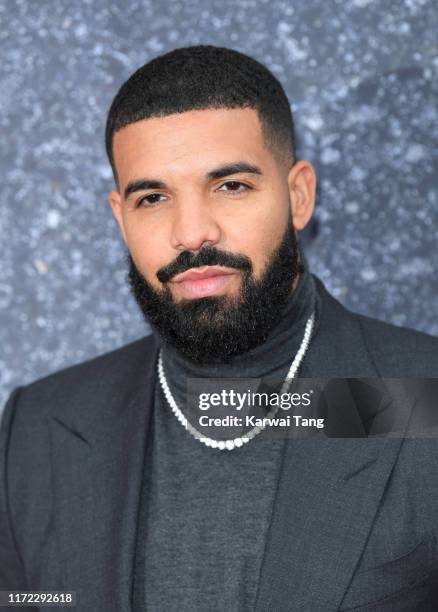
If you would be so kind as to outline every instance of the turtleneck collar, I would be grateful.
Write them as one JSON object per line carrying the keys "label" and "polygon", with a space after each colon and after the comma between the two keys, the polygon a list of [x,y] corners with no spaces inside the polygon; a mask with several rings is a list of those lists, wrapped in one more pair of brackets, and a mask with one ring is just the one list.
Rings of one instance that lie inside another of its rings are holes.
{"label": "turtleneck collar", "polygon": [[280,378],[286,376],[292,361],[301,343],[306,323],[313,310],[316,310],[316,319],[318,314],[318,293],[314,279],[309,269],[307,259],[299,246],[301,267],[300,275],[296,286],[289,297],[287,304],[280,321],[264,342],[246,353],[236,356],[226,364],[198,365],[194,364],[188,360],[172,346],[162,341],[162,350],[163,364],[168,384],[177,397],[184,398],[187,378],[228,378],[239,377],[256,378],[268,376]]}

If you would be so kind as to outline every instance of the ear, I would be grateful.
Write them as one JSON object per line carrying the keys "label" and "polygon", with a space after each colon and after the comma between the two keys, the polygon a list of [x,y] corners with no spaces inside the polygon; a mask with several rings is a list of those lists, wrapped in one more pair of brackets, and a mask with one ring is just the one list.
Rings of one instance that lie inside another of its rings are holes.
{"label": "ear", "polygon": [[112,191],[108,193],[108,201],[112,210],[112,212],[119,226],[124,242],[128,246],[125,228],[124,226],[123,211],[121,197],[119,191]]}
{"label": "ear", "polygon": [[294,228],[299,231],[303,229],[307,224],[312,216],[315,204],[316,188],[317,180],[315,171],[311,163],[306,160],[301,160],[292,165],[288,174],[288,184],[291,206],[291,210]]}

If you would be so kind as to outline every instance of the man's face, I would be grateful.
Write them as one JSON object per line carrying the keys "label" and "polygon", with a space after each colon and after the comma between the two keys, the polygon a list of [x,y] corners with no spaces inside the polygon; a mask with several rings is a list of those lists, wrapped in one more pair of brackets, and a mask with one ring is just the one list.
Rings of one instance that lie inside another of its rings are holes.
{"label": "man's face", "polygon": [[[245,316],[243,295],[250,284],[266,282],[264,275],[268,265],[273,263],[287,234],[295,238],[293,228],[289,227],[293,215],[295,229],[302,229],[312,214],[315,183],[313,170],[308,162],[299,162],[289,169],[266,147],[257,113],[251,108],[199,110],[139,121],[115,133],[113,143],[114,158],[119,180],[119,190],[109,193],[109,200],[130,254],[130,268],[138,280],[142,277],[148,288],[149,297],[163,298],[162,305],[171,303],[177,312],[190,314],[190,323],[206,323],[207,315],[221,321],[222,327],[215,329],[215,320],[211,321],[211,332],[225,332],[226,310],[234,307],[234,313],[242,320]],[[290,270],[286,298],[297,278],[296,270]],[[196,361],[203,361],[202,355],[191,355]]]}

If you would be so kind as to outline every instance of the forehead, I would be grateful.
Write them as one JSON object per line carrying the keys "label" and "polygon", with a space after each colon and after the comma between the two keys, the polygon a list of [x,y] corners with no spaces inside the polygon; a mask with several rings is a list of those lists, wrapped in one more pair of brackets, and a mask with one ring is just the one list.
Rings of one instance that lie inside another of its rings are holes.
{"label": "forehead", "polygon": [[261,125],[257,112],[251,108],[220,109],[197,110],[142,120],[131,124],[115,133],[113,140],[113,154],[120,181],[123,184],[134,175],[141,175],[146,170],[161,172],[185,173],[190,169],[195,172],[198,168],[201,173],[206,168],[238,159],[245,159],[262,164],[270,154],[264,143]]}

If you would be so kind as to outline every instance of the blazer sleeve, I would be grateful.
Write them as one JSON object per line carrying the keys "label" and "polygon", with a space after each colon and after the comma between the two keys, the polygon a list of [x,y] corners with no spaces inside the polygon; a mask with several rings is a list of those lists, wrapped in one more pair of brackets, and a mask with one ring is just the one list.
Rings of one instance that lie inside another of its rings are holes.
{"label": "blazer sleeve", "polygon": [[23,564],[17,547],[11,518],[9,509],[8,492],[8,450],[17,402],[22,387],[16,387],[11,393],[3,410],[0,423],[0,590],[26,590],[26,583]]}

